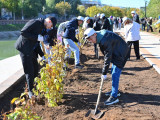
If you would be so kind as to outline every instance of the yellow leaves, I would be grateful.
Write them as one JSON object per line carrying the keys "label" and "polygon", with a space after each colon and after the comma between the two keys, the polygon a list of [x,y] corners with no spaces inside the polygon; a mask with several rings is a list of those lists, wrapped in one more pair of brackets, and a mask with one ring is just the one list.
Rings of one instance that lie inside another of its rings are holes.
{"label": "yellow leaves", "polygon": [[64,3],[63,1],[58,3],[57,3],[55,7],[56,10],[57,8],[58,13],[62,15],[64,15],[66,11],[67,12],[71,10],[71,5],[67,2]]}
{"label": "yellow leaves", "polygon": [[20,98],[17,97],[15,98],[13,98],[11,102],[12,105],[13,103]]}

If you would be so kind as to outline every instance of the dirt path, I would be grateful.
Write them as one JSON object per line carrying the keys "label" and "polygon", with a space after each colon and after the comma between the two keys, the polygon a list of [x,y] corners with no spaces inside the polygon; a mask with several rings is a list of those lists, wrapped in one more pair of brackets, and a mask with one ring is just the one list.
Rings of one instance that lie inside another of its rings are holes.
{"label": "dirt path", "polygon": [[[160,87],[160,82],[159,80],[160,76],[141,56],[141,60],[135,60],[135,54],[132,53],[131,60],[127,62],[127,63],[121,75],[119,89],[121,93],[120,102],[117,104],[109,106],[104,106],[104,102],[107,98],[104,94],[105,92],[110,91],[111,87],[111,74],[108,74],[108,80],[104,81],[102,97],[100,103],[99,109],[105,112],[105,113],[101,120],[136,120],[160,120],[160,90],[159,85]],[[100,61],[94,58],[94,51],[93,45],[88,44],[84,47],[82,52],[86,55],[86,59],[85,57],[81,60],[85,66],[82,70],[78,71],[74,69],[74,65],[70,65],[71,70],[64,81],[65,85],[64,88],[65,94],[63,99],[59,106],[54,108],[49,108],[44,104],[39,104],[31,108],[40,116],[42,116],[43,120],[91,120],[91,118],[84,118],[85,115],[89,109],[94,109],[96,104],[97,96],[99,89],[100,82],[101,70],[103,66],[103,57],[100,53]]]}

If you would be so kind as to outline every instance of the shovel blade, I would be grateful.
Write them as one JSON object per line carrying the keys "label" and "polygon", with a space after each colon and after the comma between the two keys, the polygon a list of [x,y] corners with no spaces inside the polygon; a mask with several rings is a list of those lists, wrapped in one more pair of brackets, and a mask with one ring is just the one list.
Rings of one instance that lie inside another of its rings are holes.
{"label": "shovel blade", "polygon": [[90,110],[86,113],[85,117],[89,117],[88,116],[94,119],[98,119],[102,117],[104,113],[104,112],[97,110],[96,114],[95,111],[96,110]]}

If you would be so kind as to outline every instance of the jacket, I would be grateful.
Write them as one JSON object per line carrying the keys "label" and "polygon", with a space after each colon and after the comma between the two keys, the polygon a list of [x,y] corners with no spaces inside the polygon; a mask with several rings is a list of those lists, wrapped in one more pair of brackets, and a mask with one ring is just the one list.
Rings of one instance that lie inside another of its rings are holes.
{"label": "jacket", "polygon": [[28,21],[22,29],[20,35],[15,44],[15,48],[19,51],[26,55],[30,55],[33,51],[34,50],[34,46],[36,45],[39,33],[40,34],[42,34],[42,30],[45,29],[44,23],[44,19],[33,19],[29,21]]}
{"label": "jacket", "polygon": [[136,41],[141,39],[140,36],[140,24],[138,24],[138,23],[133,21],[133,23],[129,24],[124,26],[125,35],[126,41]]}
{"label": "jacket", "polygon": [[94,21],[93,28],[96,32],[97,31],[101,30],[101,25],[99,21],[100,21],[100,18],[95,18]]}
{"label": "jacket", "polygon": [[139,15],[135,14],[134,18],[133,16],[133,21],[134,21],[140,24]]}
{"label": "jacket", "polygon": [[102,74],[105,75],[107,74],[109,68],[110,62],[117,66],[118,68],[123,69],[123,68],[125,64],[127,59],[128,47],[127,43],[119,36],[113,32],[112,31],[104,30],[99,31],[101,32],[97,32],[97,45],[98,43],[101,51],[104,55],[104,66],[102,70]]}
{"label": "jacket", "polygon": [[56,27],[46,32],[46,34],[44,36],[44,42],[43,40],[44,44],[49,44],[49,46],[54,46],[56,43],[57,42],[53,40],[56,38],[57,38],[57,28]]}
{"label": "jacket", "polygon": [[67,23],[65,33],[64,31],[63,37],[69,39],[73,40],[74,42],[78,42],[78,41],[75,35],[75,30],[78,29],[78,20],[76,18],[72,20]]}
{"label": "jacket", "polygon": [[112,31],[111,30],[110,24],[108,18],[104,17],[103,20],[101,28],[101,31],[103,29],[108,30]]}

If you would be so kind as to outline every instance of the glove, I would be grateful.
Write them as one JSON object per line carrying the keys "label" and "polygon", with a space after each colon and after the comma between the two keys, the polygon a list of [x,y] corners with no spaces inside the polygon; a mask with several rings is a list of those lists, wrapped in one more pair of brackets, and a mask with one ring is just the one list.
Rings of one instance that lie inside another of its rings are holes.
{"label": "glove", "polygon": [[106,80],[107,80],[107,75],[101,75],[101,79]]}
{"label": "glove", "polygon": [[45,56],[42,56],[42,60],[47,62],[47,58],[46,60]]}
{"label": "glove", "polygon": [[76,35],[79,34],[79,29],[76,29],[75,31]]}
{"label": "glove", "polygon": [[38,35],[38,41],[43,41],[43,36],[42,35]]}
{"label": "glove", "polygon": [[80,42],[76,43],[79,45],[77,46],[81,46],[81,43]]}

